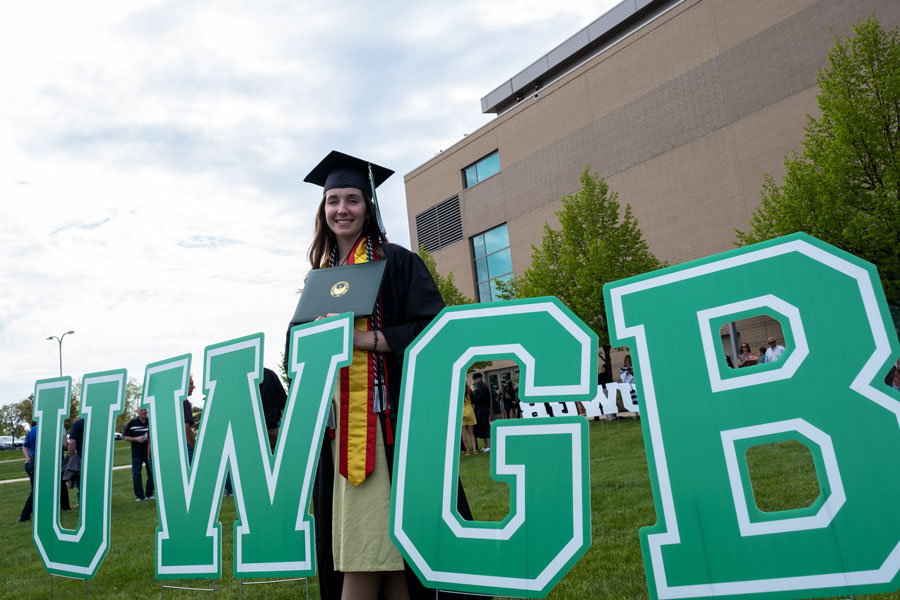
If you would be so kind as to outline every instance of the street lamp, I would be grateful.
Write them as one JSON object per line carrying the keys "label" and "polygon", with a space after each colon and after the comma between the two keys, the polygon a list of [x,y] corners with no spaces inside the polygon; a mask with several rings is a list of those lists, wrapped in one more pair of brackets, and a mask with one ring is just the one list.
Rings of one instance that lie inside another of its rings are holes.
{"label": "street lamp", "polygon": [[62,377],[62,345],[63,339],[66,335],[76,333],[72,330],[63,333],[60,337],[54,336],[50,336],[45,339],[50,340],[56,339],[59,345],[59,369],[60,377]]}

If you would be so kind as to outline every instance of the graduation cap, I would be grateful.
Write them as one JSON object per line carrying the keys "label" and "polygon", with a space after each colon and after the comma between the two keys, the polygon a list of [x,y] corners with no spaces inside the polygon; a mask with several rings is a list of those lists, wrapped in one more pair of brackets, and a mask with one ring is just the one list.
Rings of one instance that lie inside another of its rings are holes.
{"label": "graduation cap", "polygon": [[353,188],[360,189],[365,195],[370,195],[375,206],[376,218],[380,230],[383,235],[385,230],[381,216],[375,189],[395,172],[394,171],[358,158],[336,151],[331,151],[304,179],[303,181],[324,187],[324,192],[337,188]]}

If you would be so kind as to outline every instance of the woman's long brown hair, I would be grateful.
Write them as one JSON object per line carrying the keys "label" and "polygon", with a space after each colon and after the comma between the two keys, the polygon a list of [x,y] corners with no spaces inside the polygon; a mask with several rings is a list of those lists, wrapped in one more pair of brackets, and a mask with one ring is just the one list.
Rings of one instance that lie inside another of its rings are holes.
{"label": "woman's long brown hair", "polygon": [[[317,211],[314,230],[314,238],[309,250],[308,256],[312,269],[317,269],[323,267],[323,261],[328,258],[337,244],[336,237],[326,223],[324,206],[325,196],[324,194]],[[384,259],[384,253],[381,245],[388,242],[387,237],[379,231],[374,204],[368,195],[363,194],[366,205],[366,218],[362,233],[372,239],[373,251],[379,259]]]}

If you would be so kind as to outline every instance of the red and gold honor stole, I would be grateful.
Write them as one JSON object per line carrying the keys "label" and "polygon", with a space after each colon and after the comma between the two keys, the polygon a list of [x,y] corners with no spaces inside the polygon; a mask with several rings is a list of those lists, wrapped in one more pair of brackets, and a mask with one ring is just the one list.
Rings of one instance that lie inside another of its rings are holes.
{"label": "red and gold honor stole", "polygon": [[[339,443],[339,473],[355,486],[359,486],[374,471],[376,443],[376,421],[386,405],[383,384],[377,375],[383,370],[378,368],[380,362],[377,354],[364,350],[354,349],[351,366],[341,369],[339,376],[340,410]],[[377,260],[367,237],[363,236],[350,253],[347,264],[356,264]],[[380,324],[380,296],[372,318],[359,318],[354,320],[354,328],[365,331],[373,329],[373,319],[377,329]]]}

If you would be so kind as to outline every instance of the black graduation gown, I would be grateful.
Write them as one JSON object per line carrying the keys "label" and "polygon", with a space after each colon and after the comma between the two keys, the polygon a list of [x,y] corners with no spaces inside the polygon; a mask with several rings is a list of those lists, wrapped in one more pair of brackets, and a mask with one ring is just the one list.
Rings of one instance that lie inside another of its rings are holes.
{"label": "black graduation gown", "polygon": [[[391,416],[390,430],[396,434],[396,417],[399,400],[403,360],[406,349],[418,335],[444,307],[444,302],[429,272],[419,256],[402,247],[386,243],[382,248],[388,261],[381,294],[382,325],[380,329],[393,352],[383,354]],[[330,437],[326,435],[323,440],[313,491],[317,564],[320,592],[322,600],[340,599],[344,574],[334,571],[331,534],[334,468]],[[435,599],[435,590],[425,588],[407,564],[406,569],[410,598]],[[473,520],[461,482],[458,482],[458,512],[465,520]],[[392,474],[393,466],[394,446],[384,439],[388,469]],[[456,594],[441,592],[439,598],[463,597]],[[387,431],[384,414],[381,414],[382,433]]]}
{"label": "black graduation gown", "polygon": [[491,396],[486,384],[482,381],[474,387],[472,394],[472,402],[477,421],[473,431],[476,438],[486,439],[490,438],[490,418],[492,406]]}

